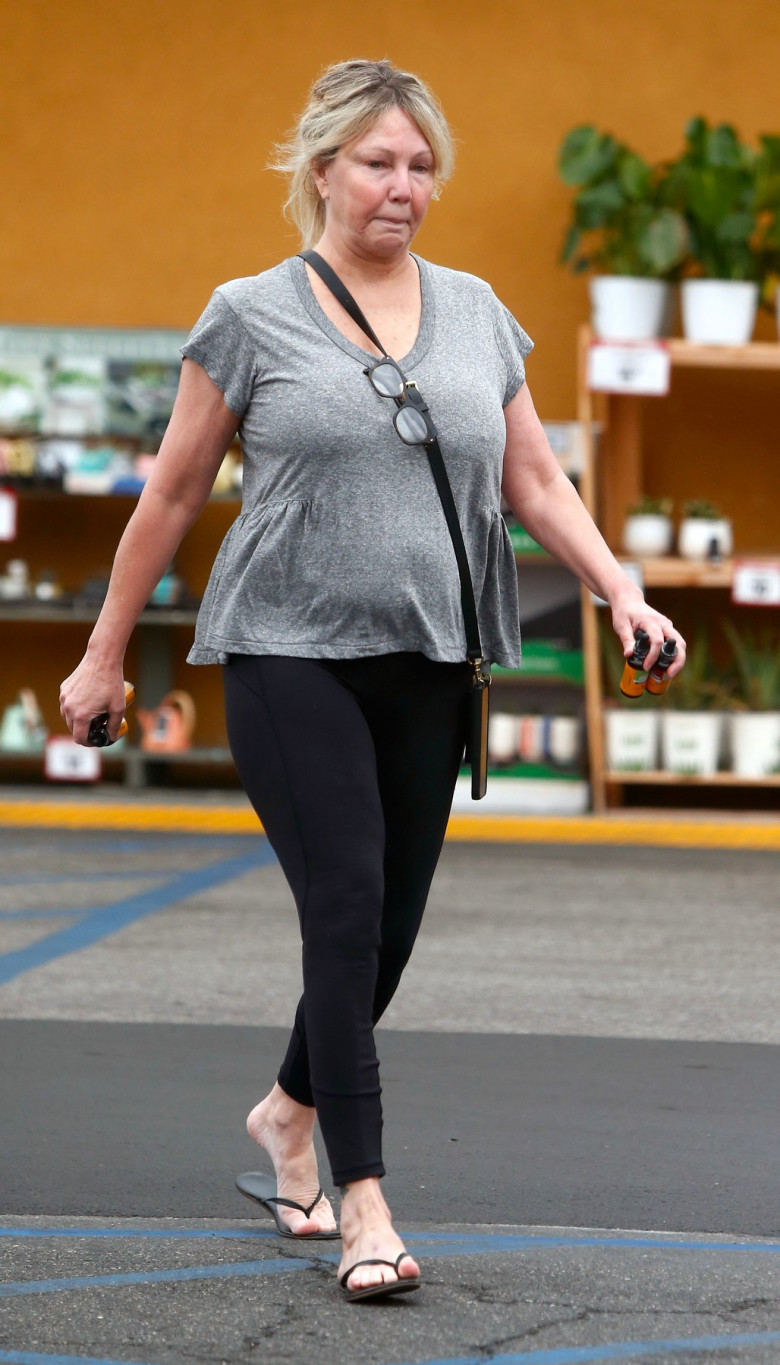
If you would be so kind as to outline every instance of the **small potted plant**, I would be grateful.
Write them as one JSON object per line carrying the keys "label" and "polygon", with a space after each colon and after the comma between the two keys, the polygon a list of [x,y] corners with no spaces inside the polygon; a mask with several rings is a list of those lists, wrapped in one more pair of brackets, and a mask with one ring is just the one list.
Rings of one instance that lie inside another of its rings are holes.
{"label": "small potted plant", "polygon": [[677,160],[668,164],[659,188],[662,200],[683,215],[687,224],[690,253],[681,289],[683,330],[687,340],[707,344],[745,344],[752,336],[761,290],[777,263],[780,252],[778,213],[780,209],[780,139],[763,135],[759,152],[743,143],[732,125],[711,126],[703,117],[695,117],[685,126],[685,150]]}
{"label": "small potted plant", "polygon": [[686,666],[676,678],[666,697],[667,703],[661,713],[661,747],[663,768],[671,774],[711,777],[718,769],[723,733],[723,711],[728,702],[727,688],[711,664],[707,635],[701,629],[688,652]]}
{"label": "small potted plant", "polygon": [[604,733],[606,768],[615,773],[652,771],[658,768],[659,733],[659,710],[657,704],[647,695],[629,699],[620,692],[620,682],[625,661],[613,631],[604,624],[601,630],[601,642],[605,671],[609,685],[610,697],[604,708]]}
{"label": "small potted plant", "polygon": [[639,501],[628,509],[623,530],[623,547],[626,553],[639,559],[666,555],[671,552],[674,530],[671,516],[673,505],[672,500],[667,498],[655,498],[644,495]]}
{"label": "small potted plant", "polygon": [[683,514],[678,533],[678,550],[680,555],[688,560],[701,561],[708,559],[717,561],[731,554],[733,549],[733,537],[732,524],[715,505],[704,499],[694,499],[683,503]]}
{"label": "small potted plant", "polygon": [[776,629],[768,628],[759,634],[748,631],[739,632],[731,621],[723,620],[723,629],[731,646],[738,683],[737,700],[731,723],[732,767],[736,774],[747,777],[759,777],[780,772],[780,637]]}
{"label": "small potted plant", "polygon": [[570,221],[560,259],[577,273],[594,271],[590,292],[595,334],[604,339],[643,340],[667,334],[670,310],[670,281],[676,278],[689,246],[685,219],[678,209],[660,199],[660,174],[629,147],[589,124],[575,127],[562,142],[557,166],[564,182],[575,189]]}

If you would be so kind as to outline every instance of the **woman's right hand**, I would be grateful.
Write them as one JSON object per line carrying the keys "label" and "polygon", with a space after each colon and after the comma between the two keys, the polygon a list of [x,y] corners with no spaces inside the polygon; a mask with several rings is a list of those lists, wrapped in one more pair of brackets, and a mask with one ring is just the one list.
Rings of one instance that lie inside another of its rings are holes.
{"label": "woman's right hand", "polygon": [[108,713],[108,733],[111,741],[115,741],[126,707],[125,692],[122,663],[101,663],[91,658],[88,652],[73,673],[61,683],[59,698],[61,714],[71,732],[76,743],[86,746],[90,723],[99,714]]}

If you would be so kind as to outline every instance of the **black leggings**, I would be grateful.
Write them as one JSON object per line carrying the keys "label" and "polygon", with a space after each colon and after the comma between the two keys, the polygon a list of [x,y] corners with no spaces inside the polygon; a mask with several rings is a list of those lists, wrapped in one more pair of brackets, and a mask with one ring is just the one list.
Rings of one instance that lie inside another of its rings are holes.
{"label": "black leggings", "polygon": [[434,663],[419,653],[400,653],[343,661],[233,655],[223,670],[229,740],[240,779],[264,827],[295,897],[301,928],[304,991],[278,1082],[301,1105],[315,1105],[335,1184],[385,1173],[381,1154],[381,1095],[373,1029],[395,992],[416,937],[444,837],[465,737],[470,674],[467,664]]}

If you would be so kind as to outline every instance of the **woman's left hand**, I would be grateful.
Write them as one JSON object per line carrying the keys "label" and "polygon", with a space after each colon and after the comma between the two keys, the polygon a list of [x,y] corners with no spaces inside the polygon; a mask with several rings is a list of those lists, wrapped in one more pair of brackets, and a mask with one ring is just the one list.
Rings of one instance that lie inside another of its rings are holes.
{"label": "woman's left hand", "polygon": [[626,659],[633,651],[635,632],[640,626],[650,636],[650,647],[644,667],[649,670],[656,660],[665,639],[673,638],[677,645],[677,655],[668,669],[669,679],[675,677],[684,667],[686,656],[686,642],[670,619],[647,604],[642,594],[634,585],[629,583],[625,590],[618,592],[610,602],[614,630],[620,639]]}

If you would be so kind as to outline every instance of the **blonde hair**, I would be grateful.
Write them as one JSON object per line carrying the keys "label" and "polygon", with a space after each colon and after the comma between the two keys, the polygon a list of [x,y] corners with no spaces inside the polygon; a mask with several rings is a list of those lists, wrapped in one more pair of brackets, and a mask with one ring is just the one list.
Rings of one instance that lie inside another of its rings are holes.
{"label": "blonde hair", "polygon": [[287,141],[277,146],[270,167],[289,176],[289,193],[284,208],[285,214],[299,229],[304,250],[310,247],[321,237],[325,224],[325,208],[312,173],[312,165],[322,166],[333,160],[342,146],[370,129],[388,109],[399,108],[414,122],[431,147],[434,158],[434,198],[438,198],[440,190],[454,169],[454,143],[444,114],[434,95],[418,76],[395,68],[388,60],[376,61],[354,59],[328,67],[312,86],[307,104],[295,129]]}

